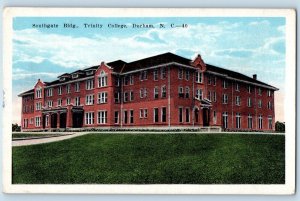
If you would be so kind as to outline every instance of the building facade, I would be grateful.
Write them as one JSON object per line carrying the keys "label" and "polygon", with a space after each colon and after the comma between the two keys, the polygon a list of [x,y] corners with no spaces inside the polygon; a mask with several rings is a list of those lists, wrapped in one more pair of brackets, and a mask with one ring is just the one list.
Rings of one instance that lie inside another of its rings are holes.
{"label": "building facade", "polygon": [[39,79],[33,88],[19,95],[22,99],[22,130],[55,130],[60,129],[65,130],[95,128],[178,128],[190,128],[219,127],[224,130],[257,131],[273,131],[275,118],[274,107],[274,92],[278,89],[258,80],[256,75],[249,77],[239,73],[204,63],[199,54],[193,61],[171,53],[165,53],[159,55],[128,63],[121,60],[108,63],[103,62],[98,66],[94,66],[73,72],[60,75],[57,80],[50,82],[44,82]]}

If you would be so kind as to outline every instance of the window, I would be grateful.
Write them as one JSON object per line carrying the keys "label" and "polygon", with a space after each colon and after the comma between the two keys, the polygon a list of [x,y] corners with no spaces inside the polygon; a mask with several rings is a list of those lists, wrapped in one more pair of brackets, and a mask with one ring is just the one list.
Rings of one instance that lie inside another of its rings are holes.
{"label": "window", "polygon": [[268,127],[270,130],[273,129],[273,123],[272,116],[268,116]]}
{"label": "window", "polygon": [[240,113],[236,113],[236,128],[239,128],[237,129],[241,128],[241,114]]}
{"label": "window", "polygon": [[130,119],[129,119],[131,124],[135,123],[134,122],[134,111],[132,110],[130,110],[129,116],[130,114]]}
{"label": "window", "polygon": [[119,92],[115,92],[114,95],[114,99],[115,103],[119,103],[120,101],[120,93]]}
{"label": "window", "polygon": [[203,81],[203,76],[202,72],[198,71],[195,73],[195,81],[198,83],[202,83]]}
{"label": "window", "polygon": [[148,110],[149,109],[140,109],[140,118],[147,118]]}
{"label": "window", "polygon": [[140,79],[141,81],[146,80],[147,80],[147,71],[142,71],[140,74]]}
{"label": "window", "polygon": [[92,93],[91,95],[87,95],[86,98],[86,105],[93,105],[94,103],[94,96]]}
{"label": "window", "polygon": [[224,79],[223,82],[223,88],[226,89],[228,88],[228,81]]}
{"label": "window", "polygon": [[37,103],[36,104],[36,111],[38,111],[42,109],[42,104],[43,103],[39,102]]}
{"label": "window", "polygon": [[184,96],[183,87],[179,87],[178,90],[179,98],[184,98]]}
{"label": "window", "polygon": [[57,106],[62,106],[62,99],[58,99],[57,102]]}
{"label": "window", "polygon": [[216,124],[217,122],[217,115],[216,111],[213,111],[213,124]]}
{"label": "window", "polygon": [[43,89],[40,88],[36,89],[36,98],[42,98],[42,90]]}
{"label": "window", "polygon": [[126,124],[128,123],[128,112],[125,110],[123,113],[124,119],[123,117],[124,121],[123,119],[125,125]]}
{"label": "window", "polygon": [[154,123],[160,122],[159,121],[159,113],[158,115],[159,111],[158,108],[154,108],[154,116],[153,114],[154,119]]}
{"label": "window", "polygon": [[272,103],[269,101],[267,105],[268,110],[269,109],[272,109]]}
{"label": "window", "polygon": [[154,69],[153,73],[153,77],[154,81],[157,81],[158,79],[158,69]]}
{"label": "window", "polygon": [[213,93],[213,101],[216,102],[217,100],[217,96],[215,90]]}
{"label": "window", "polygon": [[208,85],[211,85],[212,80],[212,76],[210,75],[206,76],[208,77]]}
{"label": "window", "polygon": [[115,111],[114,114],[114,122],[115,124],[119,124],[119,111]]}
{"label": "window", "polygon": [[261,129],[263,128],[263,120],[262,115],[259,115],[258,120],[258,128]]}
{"label": "window", "polygon": [[217,78],[215,75],[213,78],[213,85],[216,86]]}
{"label": "window", "polygon": [[161,110],[161,116],[162,114],[161,120],[162,122],[166,122],[166,110],[167,112],[166,107],[162,107]]}
{"label": "window", "polygon": [[129,79],[130,81],[130,85],[133,85],[134,83],[134,75],[130,75]]}
{"label": "window", "polygon": [[129,96],[131,102],[132,101],[134,100],[134,92],[132,91],[131,90],[129,94],[130,98]]}
{"label": "window", "polygon": [[196,99],[201,100],[202,100],[203,96],[203,94],[202,89],[197,89],[196,92]]}
{"label": "window", "polygon": [[211,100],[212,96],[212,92],[210,91],[208,91],[207,99],[211,101],[212,99]]}
{"label": "window", "polygon": [[49,108],[53,107],[53,101],[51,100],[48,101],[48,106]]}
{"label": "window", "polygon": [[159,97],[159,89],[160,88],[156,87],[154,89],[154,99],[158,99]]}
{"label": "window", "polygon": [[262,93],[262,90],[259,86],[258,91],[258,95],[260,95],[261,97]]}
{"label": "window", "polygon": [[80,90],[80,84],[81,83],[77,82],[75,84],[75,92],[79,92]]}
{"label": "window", "polygon": [[85,115],[85,123],[86,125],[90,125],[94,124],[94,112],[86,112]]}
{"label": "window", "polygon": [[68,84],[66,86],[66,91],[67,93],[71,93],[71,86],[72,85]]}
{"label": "window", "polygon": [[252,88],[249,84],[247,87],[248,94],[249,93],[253,92],[252,91]]}
{"label": "window", "polygon": [[178,79],[183,79],[183,69],[182,68],[178,68]]}
{"label": "window", "polygon": [[40,127],[41,125],[41,117],[35,117],[35,127]]}
{"label": "window", "polygon": [[252,116],[251,114],[248,114],[248,129],[252,129],[253,125]]}
{"label": "window", "polygon": [[62,86],[59,86],[58,89],[58,95],[61,95],[62,93]]}
{"label": "window", "polygon": [[239,83],[236,83],[235,87],[235,91],[240,91],[240,88]]}
{"label": "window", "polygon": [[120,86],[120,78],[119,77],[115,77],[115,86]]}
{"label": "window", "polygon": [[223,112],[222,115],[222,126],[224,129],[228,128],[228,112]]}
{"label": "window", "polygon": [[140,91],[140,98],[146,98],[147,96],[147,89],[145,88],[141,88]]}
{"label": "window", "polygon": [[124,92],[124,102],[128,102],[129,100],[129,92]]}
{"label": "window", "polygon": [[186,111],[185,115],[186,113],[186,118],[185,119],[188,124],[190,121],[190,109],[188,108],[187,107],[185,113]]}
{"label": "window", "polygon": [[166,77],[166,67],[162,67],[161,70],[161,79],[165,79]]}
{"label": "window", "polygon": [[72,74],[72,78],[75,79],[73,78],[78,78],[79,76],[77,73],[76,74]]}
{"label": "window", "polygon": [[[108,80],[107,75],[104,71],[101,71],[101,72],[98,78],[98,87],[106,87],[107,85]],[[94,87],[95,86],[91,87],[94,88]]]}
{"label": "window", "polygon": [[166,86],[162,86],[161,89],[161,96],[162,98],[166,98]]}
{"label": "window", "polygon": [[48,88],[46,92],[48,93],[46,93],[47,97],[51,97],[53,94],[53,90],[54,89],[50,88],[49,89]]}
{"label": "window", "polygon": [[71,98],[67,98],[66,100],[66,104],[69,105],[71,104]]}
{"label": "window", "polygon": [[271,90],[267,90],[267,96],[270,97],[272,96],[272,94]]}
{"label": "window", "polygon": [[185,98],[189,98],[190,96],[190,91],[189,87],[186,87],[185,90]]}
{"label": "window", "polygon": [[106,124],[107,122],[107,111],[98,111],[98,122],[96,123],[101,124]]}
{"label": "window", "polygon": [[223,104],[227,104],[228,102],[228,95],[227,94],[223,94],[222,98],[222,102]]}
{"label": "window", "polygon": [[76,97],[75,100],[75,106],[80,106],[80,97]]}
{"label": "window", "polygon": [[252,99],[249,97],[247,100],[247,105],[248,107],[252,107]]}
{"label": "window", "polygon": [[145,110],[141,109],[140,110],[140,118],[144,118],[144,112],[143,111]]}
{"label": "window", "polygon": [[240,96],[236,96],[236,105],[239,106],[241,105],[241,100]]}
{"label": "window", "polygon": [[183,108],[181,107],[179,107],[179,123],[182,123],[183,121]]}
{"label": "window", "polygon": [[261,108],[262,106],[262,100],[260,98],[258,101],[258,108]]}
{"label": "window", "polygon": [[107,102],[108,97],[107,99],[108,96],[108,93],[106,92],[101,92],[99,93],[98,94],[98,104],[108,103]]}
{"label": "window", "polygon": [[90,80],[86,80],[86,90],[90,90],[94,88],[94,80],[92,79],[88,79]]}
{"label": "window", "polygon": [[185,74],[185,79],[188,81],[190,77],[190,73],[189,69],[186,69]]}
{"label": "window", "polygon": [[123,79],[123,82],[126,87],[127,84],[128,86],[130,82],[130,78],[129,75],[125,75]]}

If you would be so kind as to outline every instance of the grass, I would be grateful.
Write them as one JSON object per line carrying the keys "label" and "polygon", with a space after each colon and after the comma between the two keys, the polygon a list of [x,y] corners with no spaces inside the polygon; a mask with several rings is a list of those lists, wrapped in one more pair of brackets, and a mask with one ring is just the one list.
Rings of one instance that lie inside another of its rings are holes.
{"label": "grass", "polygon": [[285,136],[275,135],[220,134],[216,135],[206,134],[167,134],[163,135],[151,134],[136,135],[126,134],[91,134],[67,140],[45,144],[20,147],[13,147],[13,184],[90,184],[94,183],[101,184],[283,184],[285,180]]}

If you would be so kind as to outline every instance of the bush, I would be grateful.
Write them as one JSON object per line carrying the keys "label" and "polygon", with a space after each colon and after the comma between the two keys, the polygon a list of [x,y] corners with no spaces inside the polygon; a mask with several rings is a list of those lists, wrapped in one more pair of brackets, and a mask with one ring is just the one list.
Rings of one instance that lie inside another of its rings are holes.
{"label": "bush", "polygon": [[21,130],[21,126],[20,126],[17,124],[12,124],[12,131],[15,132],[20,132]]}
{"label": "bush", "polygon": [[281,122],[277,121],[275,124],[275,130],[276,132],[280,132],[284,133],[285,131],[285,122]]}

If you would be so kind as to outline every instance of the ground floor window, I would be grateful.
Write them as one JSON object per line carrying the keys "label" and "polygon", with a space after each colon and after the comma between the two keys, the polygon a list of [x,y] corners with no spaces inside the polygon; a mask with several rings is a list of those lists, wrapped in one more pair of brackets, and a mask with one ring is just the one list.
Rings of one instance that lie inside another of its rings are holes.
{"label": "ground floor window", "polygon": [[261,129],[263,128],[263,120],[262,115],[259,115],[258,120],[258,128]]}
{"label": "ground floor window", "polygon": [[182,123],[183,121],[183,108],[179,108],[179,122]]}
{"label": "ground floor window", "polygon": [[94,124],[94,112],[89,112],[85,113],[85,124],[88,125]]}
{"label": "ground floor window", "polygon": [[252,129],[253,125],[253,123],[251,114],[248,114],[248,129]]}
{"label": "ground floor window", "polygon": [[154,116],[153,114],[154,118],[154,123],[160,122],[159,121],[159,113],[158,115],[159,111],[158,108],[154,108]]}
{"label": "ground floor window", "polygon": [[269,129],[273,129],[273,125],[272,116],[269,116],[268,119],[268,127]]}
{"label": "ground floor window", "polygon": [[119,111],[115,111],[114,114],[114,122],[115,124],[119,124]]}
{"label": "ground floor window", "polygon": [[45,124],[47,128],[49,125],[49,116],[47,114],[45,117]]}
{"label": "ground floor window", "polygon": [[228,112],[223,112],[222,114],[222,118],[223,128],[228,128]]}
{"label": "ground floor window", "polygon": [[134,111],[132,110],[130,110],[130,122],[131,124],[134,123]]}
{"label": "ground floor window", "polygon": [[162,122],[166,122],[166,112],[167,114],[166,110],[167,112],[166,107],[164,107],[161,109],[162,117]]}
{"label": "ground floor window", "polygon": [[216,124],[217,120],[217,116],[216,111],[213,111],[213,123]]}
{"label": "ground floor window", "polygon": [[99,111],[98,114],[98,124],[106,124],[107,122],[107,111]]}
{"label": "ground floor window", "polygon": [[236,128],[241,128],[241,117],[240,113],[236,113]]}
{"label": "ground floor window", "polygon": [[124,124],[127,124],[128,122],[128,112],[126,111],[125,110],[123,114],[124,118]]}
{"label": "ground floor window", "polygon": [[190,121],[190,109],[188,108],[186,108],[186,122],[189,123]]}
{"label": "ground floor window", "polygon": [[41,125],[41,117],[35,117],[35,125],[36,127],[40,127]]}

